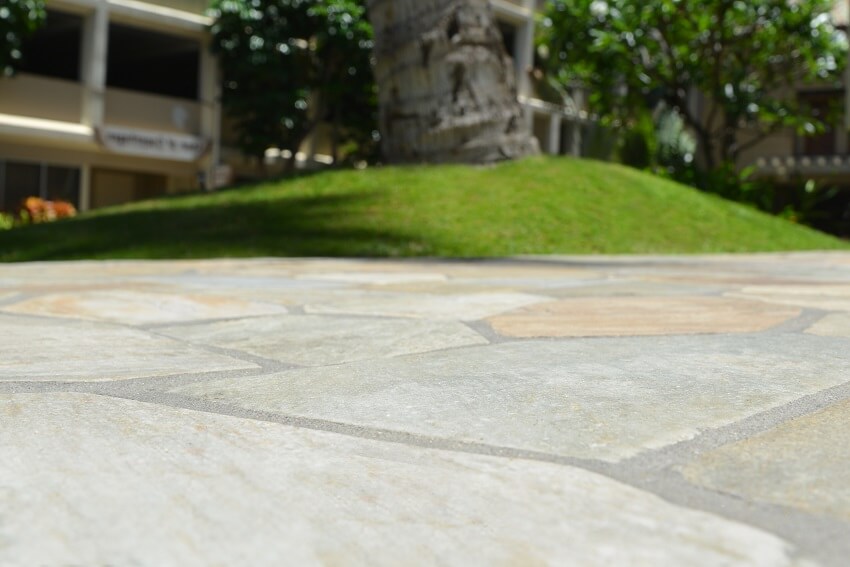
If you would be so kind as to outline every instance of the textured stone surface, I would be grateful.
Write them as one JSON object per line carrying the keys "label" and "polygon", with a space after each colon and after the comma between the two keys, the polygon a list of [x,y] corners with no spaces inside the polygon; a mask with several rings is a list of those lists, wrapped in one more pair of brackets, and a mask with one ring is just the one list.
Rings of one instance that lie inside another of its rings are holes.
{"label": "textured stone surface", "polygon": [[207,351],[173,340],[130,329],[90,322],[78,322],[35,318],[0,314],[0,345],[0,380],[55,381],[104,381],[173,374],[256,368],[254,364]]}
{"label": "textured stone surface", "polygon": [[644,451],[692,438],[699,430],[724,425],[828,387],[849,381],[850,351],[839,338],[827,345],[821,338],[783,335],[774,337],[676,337],[638,340],[604,339],[502,344],[333,367],[297,370],[279,374],[199,383],[176,388],[170,391],[266,412],[310,417],[445,438],[554,453],[569,456],[616,461]]}
{"label": "textured stone surface", "polygon": [[696,296],[692,297],[622,297],[569,299],[536,305],[490,319],[491,326],[500,334],[513,337],[559,337],[659,335],[713,333],[739,333],[761,331],[784,322],[800,314],[799,309],[769,305],[762,302]]}
{"label": "textured stone surface", "polygon": [[484,338],[460,323],[446,321],[402,320],[343,317],[328,317],[306,315],[261,318],[159,329],[163,333],[193,342],[242,351],[273,360],[300,365],[328,365],[346,362],[486,343]]}
{"label": "textured stone surface", "polygon": [[850,524],[850,414],[850,401],[844,401],[814,414],[793,420],[763,434],[718,449],[685,466],[683,472],[687,479],[709,488],[764,502],[801,509],[814,514],[827,515]]}
{"label": "textured stone surface", "polygon": [[296,277],[301,280],[339,282],[361,284],[370,284],[374,285],[425,282],[442,282],[448,278],[443,274],[422,272],[389,272],[359,271],[357,272],[334,272],[303,274]]}
{"label": "textured stone surface", "polygon": [[730,287],[719,285],[688,285],[671,283],[646,281],[615,281],[601,282],[591,285],[583,284],[579,286],[574,286],[555,289],[549,289],[544,292],[548,296],[568,298],[581,297],[666,297],[705,295],[716,295],[728,290]]}
{"label": "textured stone surface", "polygon": [[425,450],[264,423],[81,394],[0,394],[0,448],[5,459],[0,470],[0,563],[7,565],[268,565],[343,564],[347,565],[474,564],[515,565],[739,565],[777,567],[791,564],[788,546],[770,534],[708,514],[676,507],[654,496],[582,470],[533,462]]}
{"label": "textured stone surface", "polygon": [[286,309],[279,306],[235,299],[213,295],[195,294],[169,294],[111,290],[107,291],[52,294],[29,299],[4,308],[6,312],[120,322],[131,324],[146,324],[256,316],[286,313]]}
{"label": "textured stone surface", "polygon": [[747,287],[739,292],[727,294],[731,296],[747,299],[754,299],[776,304],[797,306],[828,310],[850,311],[850,285],[809,285],[807,286],[759,286]]}
{"label": "textured stone surface", "polygon": [[821,336],[842,337],[850,337],[850,314],[839,313],[841,314],[829,314],[809,328],[806,332],[810,334]]}
{"label": "textured stone surface", "polygon": [[325,314],[378,315],[384,316],[415,317],[434,319],[450,319],[470,321],[481,319],[531,304],[547,301],[547,298],[533,295],[516,293],[460,294],[451,295],[421,294],[416,295],[379,293],[372,292],[359,294],[321,303],[308,303],[304,308],[308,313]]}
{"label": "textured stone surface", "polygon": [[[254,565],[309,564],[572,565],[781,565],[845,567],[850,556],[849,440],[850,390],[850,254],[786,254],[654,257],[571,256],[492,260],[220,259],[197,261],[70,262],[0,265],[0,565]],[[481,316],[509,322],[500,337]]]}

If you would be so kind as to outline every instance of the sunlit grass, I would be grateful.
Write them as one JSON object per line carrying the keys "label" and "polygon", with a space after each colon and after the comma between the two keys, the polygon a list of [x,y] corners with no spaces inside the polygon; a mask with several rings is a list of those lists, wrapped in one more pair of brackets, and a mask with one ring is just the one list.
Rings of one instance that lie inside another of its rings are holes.
{"label": "sunlit grass", "polygon": [[268,256],[431,256],[476,257],[527,254],[642,253],[699,253],[848,248],[848,243],[662,179],[624,167],[592,161],[542,157],[485,168],[461,166],[372,168],[364,171],[336,171],[217,192],[153,200],[102,210],[67,221],[0,232],[0,261],[94,258],[180,258]]}

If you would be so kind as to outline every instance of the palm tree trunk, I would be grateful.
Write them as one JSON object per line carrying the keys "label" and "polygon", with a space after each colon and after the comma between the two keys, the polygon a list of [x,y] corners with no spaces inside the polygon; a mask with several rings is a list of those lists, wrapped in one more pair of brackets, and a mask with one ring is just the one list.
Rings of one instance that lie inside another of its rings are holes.
{"label": "palm tree trunk", "polygon": [[385,157],[391,162],[451,162],[484,163],[520,157],[539,152],[537,142],[531,135],[517,99],[513,65],[505,49],[491,9],[486,0],[369,0],[369,15],[375,31],[376,79],[379,87],[380,123]]}

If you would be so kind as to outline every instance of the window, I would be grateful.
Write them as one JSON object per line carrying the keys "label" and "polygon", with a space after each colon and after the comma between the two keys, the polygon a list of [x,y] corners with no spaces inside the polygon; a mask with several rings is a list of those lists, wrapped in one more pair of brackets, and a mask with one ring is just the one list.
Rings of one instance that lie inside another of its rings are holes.
{"label": "window", "polygon": [[63,200],[79,206],[80,179],[80,169],[35,163],[5,161],[0,161],[0,210],[13,211],[17,209],[27,197],[36,196],[50,200]]}
{"label": "window", "polygon": [[79,81],[81,72],[81,49],[83,20],[81,16],[48,9],[45,25],[24,42],[23,49],[23,60],[19,71],[33,74],[75,81]]}
{"label": "window", "polygon": [[516,30],[515,26],[509,23],[502,21],[498,21],[497,24],[502,36],[504,46],[507,53],[514,59],[516,55],[515,52]]}
{"label": "window", "polygon": [[842,115],[844,100],[844,91],[817,91],[799,93],[799,99],[801,106],[811,112],[813,116],[825,124],[826,130],[817,134],[802,137],[799,141],[799,148],[803,156],[825,156],[837,154],[837,141],[835,125],[843,122]]}
{"label": "window", "polygon": [[185,99],[198,99],[199,90],[200,43],[196,40],[169,35],[119,24],[109,24],[109,48],[107,64],[107,86],[120,88]]}

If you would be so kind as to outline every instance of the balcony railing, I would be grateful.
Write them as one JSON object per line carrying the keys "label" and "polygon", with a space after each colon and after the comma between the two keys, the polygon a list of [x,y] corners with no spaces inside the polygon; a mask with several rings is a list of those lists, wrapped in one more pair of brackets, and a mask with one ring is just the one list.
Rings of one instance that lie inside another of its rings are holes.
{"label": "balcony railing", "polygon": [[4,114],[72,123],[81,123],[83,88],[81,84],[69,81],[25,74],[21,74],[12,78],[0,80],[0,114]]}
{"label": "balcony railing", "polygon": [[196,14],[203,15],[209,6],[210,2],[207,0],[143,0],[143,3],[151,4],[164,7]]}
{"label": "balcony railing", "polygon": [[783,176],[806,175],[825,176],[850,174],[850,156],[844,155],[798,156],[773,156],[757,158],[754,162],[757,174],[764,176]]}
{"label": "balcony railing", "polygon": [[200,131],[200,103],[193,101],[112,88],[106,90],[105,107],[105,123],[111,125],[182,134],[198,135]]}

